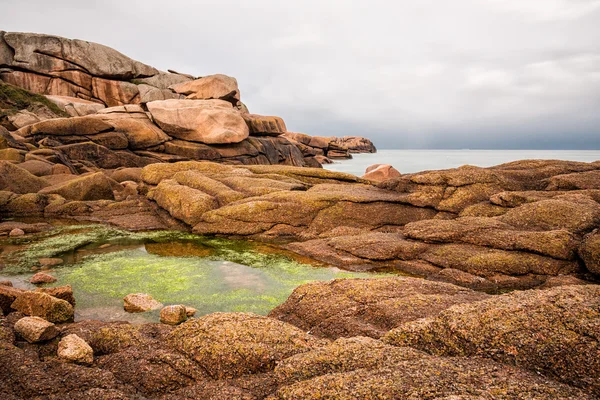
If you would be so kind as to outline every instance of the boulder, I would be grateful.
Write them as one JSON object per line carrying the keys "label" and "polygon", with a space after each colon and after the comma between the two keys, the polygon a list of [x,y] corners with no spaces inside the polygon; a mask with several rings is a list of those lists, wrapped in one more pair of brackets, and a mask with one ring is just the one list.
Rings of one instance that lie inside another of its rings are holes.
{"label": "boulder", "polygon": [[62,118],[58,118],[42,121],[33,125],[17,131],[25,137],[36,136],[83,136],[96,135],[104,132],[108,132],[113,130],[112,126],[106,122],[93,116],[82,116],[84,117]]}
{"label": "boulder", "polygon": [[33,284],[43,284],[56,282],[57,280],[58,279],[53,276],[42,272],[38,272],[30,278],[29,282]]}
{"label": "boulder", "polygon": [[87,175],[52,186],[46,187],[38,193],[43,194],[57,194],[68,200],[80,200],[84,201],[93,200],[114,200],[113,187],[119,183],[107,177],[102,171],[94,174]]}
{"label": "boulder", "polygon": [[579,254],[585,265],[588,270],[593,274],[600,275],[600,233],[596,230],[588,235],[587,234],[579,249]]}
{"label": "boulder", "polygon": [[60,323],[72,321],[74,317],[74,308],[69,302],[62,300],[41,292],[32,292],[26,291],[19,294],[11,306],[15,310],[19,311],[28,316],[37,316],[54,323]]}
{"label": "boulder", "polygon": [[94,76],[112,79],[129,79],[156,75],[159,71],[149,66],[133,60],[113,49],[103,45],[80,40],[73,40],[55,36],[40,34],[6,32],[3,39],[14,51],[12,62],[8,65],[44,74],[54,72],[58,73],[73,70],[83,72]]}
{"label": "boulder", "polygon": [[44,176],[52,175],[54,171],[54,165],[48,162],[36,160],[31,160],[18,164],[19,167],[24,169],[34,175],[39,177]]}
{"label": "boulder", "polygon": [[172,306],[167,306],[160,310],[160,322],[165,324],[172,325],[179,325],[187,320],[187,314],[186,307],[182,305],[170,305]]}
{"label": "boulder", "polygon": [[117,119],[114,119],[109,122],[115,129],[116,132],[124,133],[128,140],[128,145],[130,149],[135,150],[144,149],[157,146],[171,139],[171,138],[155,125],[148,119],[121,118]]}
{"label": "boulder", "polygon": [[110,173],[110,178],[114,180],[119,183],[127,181],[140,182],[141,180],[141,176],[142,168],[120,168],[116,170],[111,174]]}
{"label": "boulder", "polygon": [[124,297],[124,310],[131,313],[145,312],[158,309],[164,306],[159,302],[154,299],[150,295],[141,293],[137,293],[135,294],[130,294]]}
{"label": "boulder", "polygon": [[179,94],[185,95],[187,99],[203,100],[214,99],[221,99],[229,101],[235,104],[240,100],[240,95],[236,79],[222,74],[217,74],[204,77],[194,80],[177,84],[170,86],[170,89]]}
{"label": "boulder", "polygon": [[254,114],[243,114],[244,119],[248,125],[250,134],[256,136],[278,136],[286,132],[287,130],[286,126],[282,118],[273,116],[265,116]]}
{"label": "boulder", "polygon": [[221,158],[220,154],[213,146],[181,140],[173,140],[165,143],[165,152],[169,154],[176,155],[188,158],[192,160],[217,160]]}
{"label": "boulder", "polygon": [[4,314],[8,314],[15,310],[12,305],[16,299],[23,291],[19,289],[12,287],[12,282],[11,285],[0,285],[0,308]]}
{"label": "boulder", "polygon": [[181,74],[159,71],[159,73],[155,75],[145,78],[139,78],[134,81],[134,83],[144,84],[150,86],[160,89],[167,89],[171,86],[177,85],[177,84],[193,80],[193,77],[186,76]]}
{"label": "boulder", "polygon": [[22,229],[18,228],[13,228],[9,233],[9,237],[17,237],[25,235],[25,233]]}
{"label": "boulder", "polygon": [[71,161],[85,161],[89,165],[93,165],[99,168],[110,169],[125,167],[142,167],[152,163],[157,162],[147,158],[139,156],[129,151],[117,151],[111,150],[104,146],[91,142],[75,143],[56,147],[56,150],[60,151],[66,155]]}
{"label": "boulder", "polygon": [[28,342],[31,343],[36,343],[50,340],[56,337],[61,332],[53,323],[49,322],[42,318],[38,317],[25,317],[20,319],[15,323],[14,328],[15,332]]}
{"label": "boulder", "polygon": [[325,343],[284,322],[250,313],[214,313],[197,319],[192,319],[178,326],[168,337],[169,344],[182,353],[191,358],[209,373],[212,378],[217,379],[242,376],[247,374],[264,372],[272,370],[277,362],[293,355],[308,351]]}
{"label": "boulder", "polygon": [[470,304],[461,304],[444,311],[437,316],[406,323],[391,331],[384,338],[385,342],[399,346],[408,346],[436,355],[467,357],[473,356],[491,358],[501,362],[529,369],[566,383],[584,388],[596,395],[600,394],[600,359],[596,356],[600,339],[600,310],[599,306],[600,285],[582,285],[578,286],[562,286],[545,290],[518,291]]}
{"label": "boulder", "polygon": [[68,362],[82,364],[92,364],[94,360],[93,350],[86,341],[75,334],[70,334],[62,338],[58,344],[57,356],[61,359]]}
{"label": "boulder", "polygon": [[148,198],[155,201],[158,205],[165,209],[174,217],[192,226],[200,222],[204,213],[218,207],[217,199],[201,191],[182,185],[173,180],[164,180],[154,189],[148,193]]}
{"label": "boulder", "polygon": [[147,103],[147,106],[155,122],[168,134],[179,139],[196,142],[211,144],[237,143],[248,137],[249,133],[248,126],[238,111],[233,109],[230,103],[220,100],[166,100]]}
{"label": "boulder", "polygon": [[488,295],[449,284],[426,281],[421,279],[393,277],[376,279],[338,279],[327,282],[315,282],[299,286],[284,303],[272,310],[269,316],[287,322],[311,333],[316,336],[334,339],[340,337],[367,336],[378,338],[390,330],[406,322],[434,315],[455,304],[468,303],[488,298]]}
{"label": "boulder", "polygon": [[84,116],[88,115],[95,114],[106,107],[102,104],[78,98],[66,96],[56,96],[48,95],[47,98],[55,104],[61,109],[66,112],[72,117]]}
{"label": "boulder", "polygon": [[21,151],[17,149],[12,148],[9,148],[5,149],[1,149],[0,152],[0,160],[3,161],[8,161],[18,163],[20,163],[24,161],[24,156],[23,151]]}
{"label": "boulder", "polygon": [[362,176],[362,178],[377,182],[381,182],[389,179],[396,178],[401,176],[400,172],[388,164],[376,164],[367,168],[365,175]]}
{"label": "boulder", "polygon": [[0,190],[6,190],[17,194],[36,193],[49,185],[44,179],[37,177],[26,170],[6,161],[0,161]]}
{"label": "boulder", "polygon": [[73,291],[71,285],[65,285],[63,286],[54,287],[46,288],[38,288],[34,291],[45,293],[51,296],[59,299],[64,300],[71,304],[75,308],[76,303]]}

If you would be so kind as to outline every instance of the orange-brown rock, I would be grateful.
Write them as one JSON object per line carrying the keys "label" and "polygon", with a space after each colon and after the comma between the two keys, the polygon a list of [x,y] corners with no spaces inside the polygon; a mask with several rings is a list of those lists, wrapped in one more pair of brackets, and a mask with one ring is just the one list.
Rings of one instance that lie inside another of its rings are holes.
{"label": "orange-brown rock", "polygon": [[258,136],[278,136],[286,132],[287,130],[285,123],[282,118],[273,116],[265,116],[254,114],[243,114],[243,117],[247,124],[251,135]]}
{"label": "orange-brown rock", "polygon": [[170,89],[179,94],[185,95],[187,99],[203,100],[214,99],[220,99],[230,101],[236,104],[240,99],[240,95],[236,79],[222,74],[217,74],[203,77],[190,81],[177,84],[170,86]]}
{"label": "orange-brown rock", "polygon": [[393,178],[398,178],[401,174],[394,167],[388,164],[376,164],[367,168],[362,178],[377,182],[381,182]]}

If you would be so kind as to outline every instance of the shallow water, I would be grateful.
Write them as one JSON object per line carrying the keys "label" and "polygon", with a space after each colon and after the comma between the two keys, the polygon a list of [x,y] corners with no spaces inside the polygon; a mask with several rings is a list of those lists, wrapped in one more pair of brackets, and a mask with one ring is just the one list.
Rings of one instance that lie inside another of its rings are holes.
{"label": "shallow water", "polygon": [[375,164],[391,164],[402,173],[411,173],[429,170],[455,168],[466,164],[484,167],[488,167],[508,162],[526,159],[551,159],[590,162],[600,160],[600,150],[408,150],[384,149],[372,154],[353,154],[353,160],[336,160],[334,164],[324,165],[326,169],[362,176],[368,166]]}
{"label": "shallow water", "polygon": [[373,276],[373,274],[348,272],[295,256],[275,248],[250,242],[210,238],[177,232],[130,233],[99,226],[63,227],[58,234],[39,234],[33,239],[4,240],[0,245],[4,249],[1,259],[5,267],[0,271],[0,280],[9,279],[18,287],[33,288],[27,281],[35,271],[38,258],[60,256],[66,263],[49,272],[59,279],[56,283],[48,286],[72,285],[77,302],[75,319],[126,320],[133,322],[158,321],[158,311],[139,314],[124,313],[122,298],[131,293],[147,293],[164,304],[184,304],[198,309],[197,316],[219,311],[241,311],[265,314],[284,301],[298,285],[314,281],[322,281],[336,278]]}

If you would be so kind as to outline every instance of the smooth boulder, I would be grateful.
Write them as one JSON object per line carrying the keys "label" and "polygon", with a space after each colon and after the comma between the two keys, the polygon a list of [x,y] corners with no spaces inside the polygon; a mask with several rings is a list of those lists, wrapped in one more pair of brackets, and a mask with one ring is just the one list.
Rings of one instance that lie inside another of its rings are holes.
{"label": "smooth boulder", "polygon": [[39,317],[25,317],[20,319],[15,323],[14,328],[15,332],[28,342],[31,343],[37,343],[50,340],[56,337],[60,331],[54,324]]}

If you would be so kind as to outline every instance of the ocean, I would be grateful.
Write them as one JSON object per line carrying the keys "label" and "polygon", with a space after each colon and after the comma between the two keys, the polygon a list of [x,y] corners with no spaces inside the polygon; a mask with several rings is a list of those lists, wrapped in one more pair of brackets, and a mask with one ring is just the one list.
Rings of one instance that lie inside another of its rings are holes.
{"label": "ocean", "polygon": [[454,168],[464,165],[473,165],[483,167],[488,167],[508,162],[526,159],[551,159],[590,162],[600,160],[600,150],[412,150],[384,149],[372,154],[353,154],[353,160],[335,160],[334,164],[324,165],[326,169],[335,171],[344,172],[360,176],[364,175],[366,168],[374,164],[390,164],[401,173],[411,173],[421,171]]}

